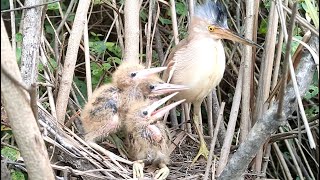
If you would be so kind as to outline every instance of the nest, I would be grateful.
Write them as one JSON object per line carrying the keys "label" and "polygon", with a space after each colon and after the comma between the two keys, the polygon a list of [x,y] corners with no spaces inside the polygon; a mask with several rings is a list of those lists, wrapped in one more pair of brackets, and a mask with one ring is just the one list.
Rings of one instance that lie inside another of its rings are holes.
{"label": "nest", "polygon": [[[58,170],[58,175],[60,171],[62,176],[71,179],[132,179],[132,164],[128,164],[114,159],[122,158],[120,154],[113,144],[108,142],[104,142],[99,144],[112,154],[111,158],[94,150],[80,137],[68,128],[57,124],[55,120],[44,108],[40,107],[39,110],[39,121],[43,129],[44,139],[48,144],[48,151],[50,156],[58,161],[52,165],[54,169]],[[170,162],[168,166],[170,173],[167,179],[202,179],[206,170],[207,161],[202,157],[192,165],[192,160],[197,154],[199,146],[192,134],[190,134],[181,130],[171,130],[172,138],[170,146],[171,153],[170,158]],[[153,179],[158,167],[149,166],[144,167],[144,179]],[[211,177],[214,167],[211,168],[209,177],[211,180]]]}

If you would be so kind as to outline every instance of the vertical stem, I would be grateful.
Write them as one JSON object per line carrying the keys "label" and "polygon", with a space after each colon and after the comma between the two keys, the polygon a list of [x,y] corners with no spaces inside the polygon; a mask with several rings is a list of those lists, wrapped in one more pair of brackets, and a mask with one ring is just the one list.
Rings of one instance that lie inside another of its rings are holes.
{"label": "vertical stem", "polygon": [[[13,55],[16,60],[16,35],[15,37],[16,33],[15,18],[15,14],[14,12],[16,11],[12,11],[10,12],[11,22],[11,29],[12,43]],[[10,9],[14,9],[13,0],[9,0],[10,5]]]}
{"label": "vertical stem", "polygon": [[90,61],[89,46],[88,29],[88,24],[87,19],[84,25],[83,37],[84,41],[85,55],[85,63],[86,75],[87,93],[88,99],[90,99],[92,95],[92,87],[91,74]]}
{"label": "vertical stem", "polygon": [[125,46],[124,57],[124,61],[128,61],[139,62],[139,14],[140,4],[138,0],[125,0],[124,14],[125,22]]}
{"label": "vertical stem", "polygon": [[240,104],[241,98],[242,84],[243,86],[242,80],[243,82],[243,66],[241,66],[237,83],[235,93],[233,97],[232,105],[230,113],[229,122],[227,127],[226,136],[224,139],[220,157],[219,165],[217,169],[216,173],[219,177],[220,174],[223,170],[227,163],[229,154],[230,153],[230,149],[232,142],[238,115]]}
{"label": "vertical stem", "polygon": [[283,65],[283,70],[284,78],[280,87],[279,94],[279,104],[277,114],[280,117],[278,118],[282,118],[283,106],[283,102],[284,94],[287,84],[288,65],[289,60],[289,56],[291,56],[291,46],[293,31],[295,22],[295,18],[297,11],[297,4],[295,1],[292,11],[292,13],[290,21],[290,26],[288,29],[288,38],[286,46],[286,50],[285,57]]}
{"label": "vertical stem", "polygon": [[[244,83],[242,87],[242,93],[241,114],[240,129],[241,133],[240,134],[240,142],[244,141],[249,131],[250,111],[250,101],[251,97],[250,88],[252,84],[252,60],[252,47],[250,46],[245,46],[244,49],[242,58],[243,58],[242,62],[244,63],[244,70],[243,81]],[[254,17],[254,1],[252,0],[246,0],[246,17],[245,26],[246,30],[245,35],[246,38],[251,40],[252,38],[253,33]]]}
{"label": "vertical stem", "polygon": [[179,42],[178,30],[177,19],[175,6],[175,2],[174,0],[170,0],[171,15],[172,19],[173,34],[174,36],[175,45],[177,45]]}

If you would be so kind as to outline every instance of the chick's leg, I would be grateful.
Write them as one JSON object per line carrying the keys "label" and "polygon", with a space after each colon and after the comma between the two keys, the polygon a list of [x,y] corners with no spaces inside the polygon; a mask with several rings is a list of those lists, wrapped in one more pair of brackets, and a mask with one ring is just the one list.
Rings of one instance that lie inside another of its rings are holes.
{"label": "chick's leg", "polygon": [[192,164],[196,162],[201,155],[208,159],[208,156],[209,152],[207,148],[206,143],[204,139],[203,135],[200,128],[199,121],[200,110],[201,106],[201,102],[199,101],[195,103],[194,104],[194,112],[193,119],[197,133],[200,139],[200,147],[198,153],[194,159],[193,158]]}
{"label": "chick's leg", "polygon": [[143,172],[144,166],[144,164],[142,160],[137,160],[139,161],[135,161],[133,164],[133,178],[140,178],[144,176]]}
{"label": "chick's leg", "polygon": [[170,170],[169,169],[166,165],[167,164],[162,163],[158,166],[161,168],[157,173],[155,176],[155,179],[160,180],[165,180],[169,174]]}

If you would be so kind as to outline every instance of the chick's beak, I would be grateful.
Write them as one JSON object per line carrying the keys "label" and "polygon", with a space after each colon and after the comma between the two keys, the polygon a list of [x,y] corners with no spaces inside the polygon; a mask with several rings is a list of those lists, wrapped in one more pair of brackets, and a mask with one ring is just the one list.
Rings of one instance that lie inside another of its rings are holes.
{"label": "chick's beak", "polygon": [[173,108],[185,101],[185,99],[179,101],[166,106],[160,109],[158,109],[158,108],[170,99],[177,94],[179,93],[177,92],[175,92],[153,103],[149,106],[148,106],[146,110],[147,110],[150,117],[152,117],[152,119],[158,119],[164,116],[165,114],[166,113]]}
{"label": "chick's beak", "polygon": [[214,26],[214,30],[211,33],[218,35],[220,38],[225,39],[231,40],[237,42],[247,45],[254,46],[261,48],[262,48],[261,46],[256,43],[237,34],[233,32],[229,29],[216,26]]}
{"label": "chick's beak", "polygon": [[149,76],[163,71],[167,69],[167,67],[157,67],[155,68],[151,68],[140,70],[135,72],[136,74],[135,78],[139,79],[143,79],[149,77]]}
{"label": "chick's beak", "polygon": [[151,91],[152,95],[160,95],[168,93],[175,92],[183,90],[185,90],[190,89],[186,86],[182,85],[171,84],[167,83],[162,83],[160,84],[161,83],[154,85],[154,87]]}

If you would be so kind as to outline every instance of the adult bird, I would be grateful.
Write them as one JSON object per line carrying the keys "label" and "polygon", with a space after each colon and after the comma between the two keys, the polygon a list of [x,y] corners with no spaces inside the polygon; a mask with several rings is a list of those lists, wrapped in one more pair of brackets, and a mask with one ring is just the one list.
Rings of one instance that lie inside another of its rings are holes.
{"label": "adult bird", "polygon": [[160,167],[160,170],[155,174],[155,179],[162,180],[166,178],[169,174],[169,170],[167,166],[169,162],[169,150],[170,136],[169,132],[166,127],[166,125],[159,121],[169,110],[183,102],[184,100],[179,101],[166,106],[160,109],[157,109],[172,97],[178,93],[174,93],[170,95],[157,101],[153,102],[147,99],[135,101],[129,109],[124,122],[125,139],[125,143],[129,153],[129,157],[134,160],[133,169],[133,178],[143,178],[143,169],[145,164],[149,164]]}
{"label": "adult bird", "polygon": [[193,164],[202,154],[206,159],[209,152],[200,129],[199,119],[201,104],[203,100],[220,82],[223,76],[225,69],[225,54],[223,45],[221,39],[227,39],[253,46],[259,46],[251,41],[243,38],[237,35],[228,29],[227,22],[227,14],[224,5],[219,1],[213,1],[207,0],[205,3],[195,6],[194,16],[192,17],[188,30],[188,37],[180,42],[170,53],[166,61],[167,68],[164,72],[163,79],[169,83],[184,85],[189,86],[188,90],[183,91],[173,98],[176,100],[185,99],[187,103],[193,103],[193,119],[197,133],[200,138],[200,148],[198,153],[193,160]]}

